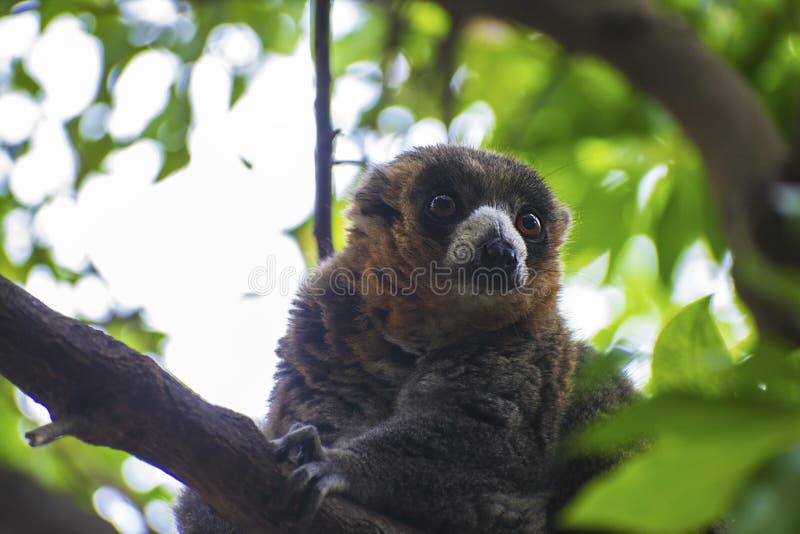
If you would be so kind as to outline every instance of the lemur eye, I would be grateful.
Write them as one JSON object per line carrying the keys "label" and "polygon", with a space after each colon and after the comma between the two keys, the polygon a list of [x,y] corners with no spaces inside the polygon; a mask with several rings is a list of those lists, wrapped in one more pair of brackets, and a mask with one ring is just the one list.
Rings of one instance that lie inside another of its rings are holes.
{"label": "lemur eye", "polygon": [[542,225],[538,217],[534,214],[530,212],[522,213],[517,217],[516,226],[522,236],[527,239],[536,240],[542,236]]}
{"label": "lemur eye", "polygon": [[456,210],[456,204],[454,199],[447,195],[436,195],[430,202],[428,207],[430,214],[437,218],[443,219],[452,216]]}

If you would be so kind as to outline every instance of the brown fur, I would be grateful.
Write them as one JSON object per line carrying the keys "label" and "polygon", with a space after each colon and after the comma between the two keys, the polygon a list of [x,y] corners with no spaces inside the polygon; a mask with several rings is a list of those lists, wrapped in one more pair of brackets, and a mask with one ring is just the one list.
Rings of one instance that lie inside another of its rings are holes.
{"label": "brown fur", "polygon": [[[418,353],[452,343],[494,336],[499,328],[510,327],[523,334],[546,328],[564,329],[560,322],[551,326],[557,316],[556,304],[560,274],[557,249],[566,235],[569,213],[559,205],[536,172],[518,162],[500,155],[460,147],[438,146],[405,153],[390,164],[370,171],[355,194],[349,216],[352,221],[346,248],[321,266],[308,287],[303,288],[296,302],[287,336],[280,343],[278,351],[282,361],[271,399],[266,433],[273,438],[284,434],[292,423],[301,421],[318,426],[328,444],[338,436],[353,434],[389,416],[402,383],[409,376]],[[520,295],[484,300],[433,294],[423,278],[413,295],[379,294],[374,285],[356,295],[335,295],[329,290],[337,273],[364,273],[389,267],[395,271],[401,287],[407,287],[414,268],[427,268],[433,260],[442,260],[445,246],[432,237],[420,224],[419,207],[425,192],[425,172],[445,172],[442,178],[466,185],[474,203],[519,198],[521,190],[538,199],[552,214],[547,255],[529,257],[528,266],[539,274],[528,282],[530,288],[539,290],[534,298]]]}
{"label": "brown fur", "polygon": [[[427,529],[462,531],[542,531],[553,494],[562,503],[588,476],[563,467],[558,476],[571,481],[563,488],[554,488],[549,466],[564,427],[572,427],[585,417],[628,395],[629,387],[624,379],[583,406],[572,402],[571,389],[579,352],[557,310],[560,271],[558,249],[567,234],[569,215],[535,171],[515,160],[493,153],[454,146],[437,146],[410,151],[367,173],[353,198],[347,247],[321,265],[297,296],[287,335],[279,343],[280,362],[265,428],[268,438],[284,436],[296,422],[314,426],[328,452],[326,458],[316,458],[336,479],[335,489],[379,510]],[[512,215],[531,205],[542,221],[547,237],[540,243],[527,245],[526,267],[536,274],[525,281],[524,290],[504,295],[466,295],[436,291],[427,277],[415,278],[415,273],[443,263],[453,236],[429,225],[424,209],[439,190],[455,191],[462,219],[481,205],[497,206]],[[380,281],[385,268],[396,274]]]}

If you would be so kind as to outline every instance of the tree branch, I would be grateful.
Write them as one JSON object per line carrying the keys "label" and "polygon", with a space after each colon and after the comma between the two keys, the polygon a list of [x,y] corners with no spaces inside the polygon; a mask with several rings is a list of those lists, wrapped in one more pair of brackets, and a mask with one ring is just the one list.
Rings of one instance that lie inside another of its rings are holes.
{"label": "tree branch", "polygon": [[[634,85],[658,99],[675,117],[700,150],[710,175],[712,189],[730,245],[737,258],[734,275],[740,294],[749,306],[762,333],[777,335],[800,344],[800,315],[785,296],[763,294],[764,271],[774,267],[767,262],[768,246],[774,250],[796,250],[797,244],[787,240],[774,244],[755,237],[765,212],[773,213],[772,187],[780,181],[788,156],[788,150],[776,127],[741,77],[711,53],[679,18],[656,9],[646,0],[537,0],[529,2],[498,0],[489,3],[478,0],[438,0],[445,7],[462,15],[485,14],[509,19],[538,29],[552,36],[569,52],[596,54],[621,70]],[[751,268],[756,261],[759,269]]]}
{"label": "tree branch", "polygon": [[316,121],[316,150],[315,155],[316,177],[316,195],[314,225],[314,233],[318,249],[319,262],[333,253],[332,238],[332,148],[334,133],[332,129],[330,109],[331,89],[330,58],[330,0],[314,0],[312,4],[314,9],[314,58],[316,77],[315,117]]}
{"label": "tree branch", "polygon": [[[93,445],[106,446],[128,452],[166,471],[192,488],[223,517],[242,528],[263,532],[283,532],[296,530],[297,525],[285,517],[274,502],[280,494],[284,475],[274,461],[271,446],[250,418],[204,401],[161,367],[151,358],[140,354],[89,325],[58,314],[5,278],[0,277],[0,373],[25,392],[49,409],[54,422],[28,434],[32,444],[43,445],[65,435],[71,435]],[[339,498],[329,498],[312,526],[322,532],[409,532],[407,528]]]}

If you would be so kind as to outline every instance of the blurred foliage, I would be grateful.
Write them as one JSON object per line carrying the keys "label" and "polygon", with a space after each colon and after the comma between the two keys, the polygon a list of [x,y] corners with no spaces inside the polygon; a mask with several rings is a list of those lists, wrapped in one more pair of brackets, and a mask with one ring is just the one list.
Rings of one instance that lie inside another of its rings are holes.
{"label": "blurred foliage", "polygon": [[706,297],[686,307],[663,328],[656,342],[652,358],[652,385],[653,393],[667,393],[674,390],[714,393],[719,392],[725,371],[729,370],[732,364],[731,358],[709,312],[710,297]]}
{"label": "blurred foliage", "polygon": [[[653,356],[651,381],[646,390],[654,394],[626,408],[606,422],[596,424],[578,438],[582,449],[603,453],[627,446],[632,457],[612,472],[592,482],[567,509],[564,516],[566,524],[577,527],[605,527],[614,529],[653,532],[691,532],[710,525],[724,517],[748,480],[767,460],[796,447],[800,438],[800,404],[796,403],[800,365],[797,353],[784,360],[779,358],[782,351],[760,347],[741,365],[734,365],[708,311],[709,298],[703,298],[685,307],[660,333]],[[743,507],[757,507],[756,499],[769,499],[776,502],[789,497],[782,492],[791,489],[781,473],[774,486],[763,482],[762,495],[745,495]],[[746,522],[730,524],[739,532],[776,532],[765,528],[785,521],[746,515]],[[780,512],[790,528],[778,532],[796,532],[795,513],[788,509]]]}
{"label": "blurred foliage", "polygon": [[[300,36],[300,18],[305,10],[304,2],[252,1],[181,3],[177,7],[191,31],[181,33],[179,26],[161,26],[121,15],[120,3],[110,0],[81,0],[14,2],[0,0],[0,14],[38,12],[42,31],[51,21],[67,14],[78,17],[84,29],[99,38],[103,46],[103,78],[92,106],[113,106],[111,88],[126,64],[140,52],[149,49],[167,49],[178,56],[185,70],[204,53],[210,33],[222,24],[247,24],[257,33],[266,52],[287,53],[294,49]],[[14,400],[25,398],[10,384],[4,381],[0,385],[0,462],[26,473],[52,488],[72,493],[79,507],[91,508],[94,493],[101,486],[114,487],[126,494],[130,504],[142,510],[151,502],[174,498],[166,485],[141,492],[133,489],[123,475],[122,466],[129,455],[108,449],[88,447],[70,438],[61,440],[51,446],[32,450],[22,436],[40,424],[29,419]],[[138,139],[147,138],[158,141],[165,153],[159,179],[186,165],[190,158],[186,141],[192,118],[185,77],[173,84],[169,100],[164,108],[147,126],[136,140],[115,140],[108,134],[92,137],[81,135],[81,120],[89,110],[65,123],[70,140],[79,156],[76,191],[88,175],[102,170],[106,158],[112,151],[129,145]],[[163,335],[150,329],[139,311],[115,308],[110,318],[96,325],[138,351],[158,356]],[[95,273],[91,266],[84,272],[73,272],[57,264],[48,248],[37,241],[31,253],[21,262],[13,261],[4,249],[0,249],[0,274],[15,281],[24,282],[34,267],[44,265],[60,280],[74,286],[83,275]],[[0,94],[9,89],[26,92],[35,98],[42,97],[42,89],[19,58],[10,65],[10,73],[0,81]],[[39,206],[27,208],[14,198],[4,184],[0,189],[0,220],[4,220],[12,210],[29,209],[33,215]],[[27,152],[30,144],[26,141],[18,145],[0,147],[13,160]],[[246,72],[235,77],[233,103],[243,93],[249,79]],[[4,226],[0,236],[6,239]]]}
{"label": "blurred foliage", "polygon": [[[795,503],[800,482],[800,353],[757,335],[730,285],[730,253],[710,198],[702,160],[670,116],[648,97],[635,91],[617,71],[595,58],[569,56],[546,35],[489,18],[466,20],[451,16],[433,2],[385,2],[350,2],[362,20],[334,42],[332,63],[335,81],[350,77],[379,86],[379,98],[362,110],[357,126],[339,134],[357,145],[369,163],[380,140],[400,150],[421,120],[437,120],[452,141],[468,140],[515,155],[537,167],[572,210],[575,223],[564,257],[568,280],[600,296],[607,312],[589,333],[592,342],[609,356],[596,360],[599,374],[625,367],[643,387],[643,400],[582,436],[581,446],[604,451],[634,443],[628,462],[591,484],[568,509],[563,519],[571,525],[645,532],[694,532],[726,517],[734,532],[800,532],[800,516]],[[186,141],[193,114],[186,79],[195,61],[207,50],[210,35],[223,24],[248,24],[262,42],[261,57],[292,52],[300,42],[307,6],[300,0],[245,0],[178,2],[179,21],[166,27],[120,15],[120,5],[135,0],[46,0],[15,4],[39,12],[42,27],[68,12],[103,43],[103,77],[94,104],[113,106],[111,87],[124,66],[142,50],[163,49],[176,54],[182,74],[173,84],[167,104],[138,137],[157,140],[166,154],[158,179],[164,179],[191,160]],[[741,73],[788,137],[800,110],[800,3],[796,0],[660,0],[662,6],[687,20],[706,44]],[[163,488],[141,495],[126,485],[119,468],[126,455],[65,440],[33,453],[19,436],[35,424],[19,412],[14,388],[4,383],[0,388],[0,460],[52,486],[68,490],[86,507],[95,488],[105,484],[124,490],[137,506],[165,497]],[[81,161],[76,190],[86,176],[101,169],[107,154],[134,141],[81,135],[81,114],[65,125]],[[116,310],[100,327],[142,352],[158,353],[161,339],[134,310]],[[47,247],[38,244],[26,259],[16,262],[0,249],[0,274],[24,283],[34,266],[46,265],[59,279],[73,285],[88,272],[71,272],[56,263]],[[42,90],[20,60],[12,62],[1,86],[39,97]],[[681,295],[687,277],[697,284],[711,284],[686,266],[692,250],[714,275],[715,285]],[[288,232],[296,239],[309,266],[317,262],[310,219]],[[23,207],[6,188],[0,188],[0,220],[19,208],[35,213],[39,206]],[[254,71],[233,71],[232,107],[246,90]],[[336,201],[334,245],[344,242],[344,200]],[[387,112],[401,110],[414,120],[387,128]],[[30,148],[26,142],[0,148],[13,161]],[[781,288],[766,278],[764,290],[796,296],[800,288]],[[8,13],[14,3],[0,0],[0,12]],[[474,138],[476,112],[482,118]]]}

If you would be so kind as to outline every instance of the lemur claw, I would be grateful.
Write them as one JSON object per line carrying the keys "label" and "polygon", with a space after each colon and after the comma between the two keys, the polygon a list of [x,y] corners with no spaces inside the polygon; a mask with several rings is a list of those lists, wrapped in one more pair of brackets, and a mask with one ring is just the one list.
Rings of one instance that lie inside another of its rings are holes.
{"label": "lemur claw", "polygon": [[300,465],[313,461],[323,460],[325,457],[325,452],[322,446],[317,429],[312,425],[305,425],[298,423],[293,424],[288,433],[281,437],[271,441],[274,448],[274,453],[277,461],[283,462],[287,460],[292,450],[296,448],[299,452],[294,462]]}
{"label": "lemur claw", "polygon": [[343,491],[348,487],[344,476],[336,472],[333,462],[328,461],[306,463],[298,468],[288,477],[286,485],[286,505],[294,504],[298,512],[298,517],[307,522],[313,518],[329,492]]}
{"label": "lemur claw", "polygon": [[347,486],[345,477],[334,470],[334,463],[330,461],[328,453],[321,443],[316,427],[297,423],[292,426],[287,434],[280,438],[272,440],[276,457],[280,461],[286,460],[293,449],[300,449],[296,462],[299,466],[287,477],[282,504],[284,508],[292,507],[297,509],[299,517],[305,521],[311,520],[330,491],[344,491]]}

